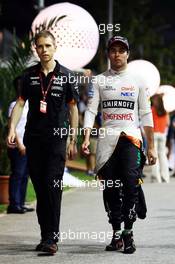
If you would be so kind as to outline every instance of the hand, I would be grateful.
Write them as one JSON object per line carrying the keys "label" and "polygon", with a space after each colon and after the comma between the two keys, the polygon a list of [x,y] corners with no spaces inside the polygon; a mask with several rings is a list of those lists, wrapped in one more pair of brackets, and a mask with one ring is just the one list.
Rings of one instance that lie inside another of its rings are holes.
{"label": "hand", "polygon": [[85,140],[82,145],[82,150],[83,154],[88,155],[90,154],[90,151],[88,147],[90,144],[89,140]]}
{"label": "hand", "polygon": [[67,155],[69,160],[71,160],[75,159],[75,158],[77,154],[77,147],[75,142],[70,142],[67,148]]}
{"label": "hand", "polygon": [[18,145],[18,148],[21,155],[24,156],[26,155],[26,149],[24,145],[23,144],[19,144],[21,145]]}
{"label": "hand", "polygon": [[17,142],[16,144],[15,138],[16,136],[15,131],[12,130],[11,129],[7,138],[7,146],[10,148],[16,148],[17,146]]}
{"label": "hand", "polygon": [[153,148],[149,149],[151,148],[148,148],[147,153],[148,161],[149,165],[154,165],[156,163],[157,157],[155,151],[155,149]]}

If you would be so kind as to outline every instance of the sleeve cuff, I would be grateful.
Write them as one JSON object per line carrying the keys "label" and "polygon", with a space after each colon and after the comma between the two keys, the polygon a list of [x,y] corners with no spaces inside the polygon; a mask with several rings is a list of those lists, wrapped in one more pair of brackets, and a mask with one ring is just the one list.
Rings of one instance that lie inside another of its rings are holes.
{"label": "sleeve cuff", "polygon": [[141,122],[143,126],[147,126],[154,127],[153,118],[152,117],[152,113],[150,112],[148,113],[147,113],[141,116]]}
{"label": "sleeve cuff", "polygon": [[76,103],[75,99],[73,99],[67,103],[70,105],[75,105]]}
{"label": "sleeve cuff", "polygon": [[92,129],[94,125],[95,117],[96,116],[95,113],[92,112],[88,110],[86,110],[84,118],[84,128],[91,128]]}
{"label": "sleeve cuff", "polygon": [[26,101],[26,99],[24,97],[20,96],[19,95],[18,100],[21,100]]}

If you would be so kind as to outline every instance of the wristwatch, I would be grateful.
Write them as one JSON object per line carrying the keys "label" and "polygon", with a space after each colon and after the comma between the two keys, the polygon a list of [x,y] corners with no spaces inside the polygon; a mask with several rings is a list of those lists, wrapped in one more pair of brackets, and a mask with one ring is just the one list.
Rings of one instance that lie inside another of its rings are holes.
{"label": "wristwatch", "polygon": [[76,137],[72,137],[71,135],[70,140],[70,142],[74,142],[76,145],[77,141],[77,138]]}

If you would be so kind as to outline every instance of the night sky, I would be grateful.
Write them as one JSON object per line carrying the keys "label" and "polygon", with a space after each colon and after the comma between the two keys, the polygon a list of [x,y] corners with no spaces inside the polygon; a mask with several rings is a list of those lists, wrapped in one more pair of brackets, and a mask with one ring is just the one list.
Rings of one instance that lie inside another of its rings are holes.
{"label": "night sky", "polygon": [[[175,58],[174,54],[175,42],[175,21],[174,16],[175,4],[175,0],[114,0],[113,17],[114,19],[113,24],[117,23],[121,23],[120,35],[125,35],[129,38],[132,52],[130,58],[133,59],[144,58],[151,61],[156,64],[160,64],[164,78],[169,78],[169,72],[172,72],[174,68]],[[0,0],[0,30],[5,29],[9,30],[11,33],[15,33],[20,40],[27,35],[28,35],[31,28],[31,24],[38,13],[36,6],[38,2],[37,0]],[[108,6],[109,0],[70,0],[66,1],[50,0],[45,0],[45,7],[58,3],[69,2],[80,6],[88,11],[94,18],[97,24],[98,25],[102,24],[106,25],[108,22]],[[108,38],[107,30],[105,34],[100,34],[100,44],[96,55],[91,63],[90,68],[95,68],[97,71],[106,68],[106,58],[103,58],[102,53],[106,47],[106,43]],[[2,52],[4,57],[8,56],[9,50],[13,44],[13,39],[10,34],[6,33],[6,45],[2,46]],[[134,50],[132,47],[134,42]],[[175,76],[173,71],[172,76]]]}
{"label": "night sky", "polygon": [[[14,27],[18,37],[22,37],[28,33],[30,29],[33,20],[38,12],[35,7],[38,1],[36,0],[0,0],[0,29],[7,28],[10,32],[14,32]],[[94,18],[98,24],[103,23],[105,18],[107,19],[108,0],[97,0],[99,1],[91,0],[71,0],[67,2],[76,4],[86,9]],[[152,13],[159,13],[167,21],[166,26],[168,27],[169,24],[173,25],[175,29],[174,9],[175,11],[175,1],[169,0],[163,1],[165,0],[150,0]],[[120,11],[120,7],[124,2],[121,0],[114,0],[114,2],[117,7],[114,12],[114,16],[117,16],[116,9]],[[45,0],[45,6],[47,6],[58,3],[65,1],[51,0]],[[147,0],[141,0],[146,1]]]}
{"label": "night sky", "polygon": [[[22,37],[26,34],[27,34],[30,29],[33,20],[37,14],[38,12],[35,7],[37,2],[36,0],[0,0],[0,29],[6,28],[7,29],[12,32],[13,32],[15,27],[15,29],[18,36],[18,37]],[[88,0],[90,1],[86,0],[81,1],[77,0],[78,1],[68,1],[68,2],[76,4],[83,7],[84,8],[88,11],[94,16],[95,16],[93,5],[94,1]],[[45,7],[54,4],[59,3],[65,1],[49,0],[45,0]]]}

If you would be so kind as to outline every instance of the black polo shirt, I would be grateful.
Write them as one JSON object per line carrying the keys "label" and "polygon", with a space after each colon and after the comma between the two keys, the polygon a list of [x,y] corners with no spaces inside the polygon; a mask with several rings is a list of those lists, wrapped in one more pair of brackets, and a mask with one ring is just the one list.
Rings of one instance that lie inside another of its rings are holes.
{"label": "black polo shirt", "polygon": [[[78,87],[73,74],[71,71],[61,65],[56,61],[56,65],[54,71],[45,76],[43,72],[41,72],[41,65],[40,63],[27,69],[24,73],[21,80],[21,96],[24,101],[29,100],[29,110],[27,118],[26,131],[25,135],[36,136],[53,137],[54,131],[58,131],[58,128],[64,128],[69,126],[68,109],[68,104],[73,100],[78,101]],[[43,86],[44,90],[46,90],[50,81],[50,79],[53,77],[51,84],[46,97],[47,107],[47,113],[40,112],[40,101],[43,100],[43,96],[41,86],[41,79],[42,77]]]}

